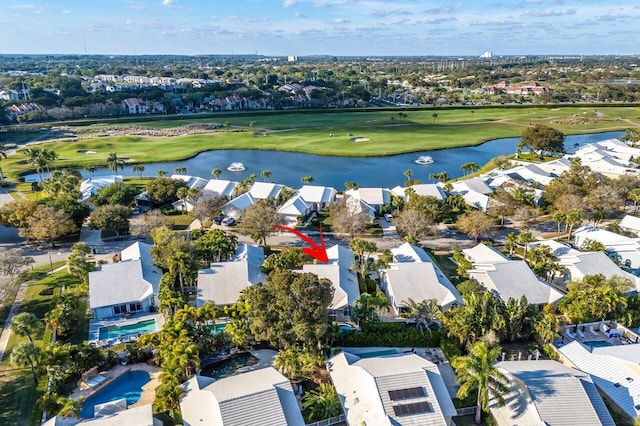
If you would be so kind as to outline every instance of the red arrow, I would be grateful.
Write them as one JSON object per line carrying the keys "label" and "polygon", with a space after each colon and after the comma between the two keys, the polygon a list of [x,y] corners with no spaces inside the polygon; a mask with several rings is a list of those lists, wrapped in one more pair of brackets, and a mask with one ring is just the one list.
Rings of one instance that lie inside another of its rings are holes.
{"label": "red arrow", "polygon": [[318,260],[323,263],[328,263],[328,258],[323,237],[321,224],[319,225],[320,239],[320,247],[312,240],[307,236],[296,230],[292,228],[280,225],[274,225],[274,228],[280,229],[292,233],[306,242],[312,246],[311,248],[305,246],[302,250],[304,253]]}

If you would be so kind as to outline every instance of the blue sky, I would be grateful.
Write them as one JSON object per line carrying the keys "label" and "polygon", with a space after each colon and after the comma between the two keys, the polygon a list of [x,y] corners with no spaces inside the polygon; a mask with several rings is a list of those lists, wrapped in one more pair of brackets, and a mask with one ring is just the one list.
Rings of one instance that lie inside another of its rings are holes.
{"label": "blue sky", "polygon": [[0,53],[83,53],[85,49],[90,54],[226,54],[255,53],[267,55],[476,55],[488,50],[497,55],[544,54],[640,54],[640,0],[468,0],[464,1],[398,0],[164,0],[0,0]]}

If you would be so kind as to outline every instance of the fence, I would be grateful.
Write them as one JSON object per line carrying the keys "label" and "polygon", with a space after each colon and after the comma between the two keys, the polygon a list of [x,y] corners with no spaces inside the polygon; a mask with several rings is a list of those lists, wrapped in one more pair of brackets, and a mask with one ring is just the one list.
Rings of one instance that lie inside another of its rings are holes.
{"label": "fence", "polygon": [[345,415],[339,415],[341,416],[334,417],[311,423],[305,425],[308,426],[330,426],[339,424],[344,423],[346,422],[346,418]]}
{"label": "fence", "polygon": [[457,413],[456,415],[458,416],[475,415],[477,407],[473,406],[473,407],[456,408]]}

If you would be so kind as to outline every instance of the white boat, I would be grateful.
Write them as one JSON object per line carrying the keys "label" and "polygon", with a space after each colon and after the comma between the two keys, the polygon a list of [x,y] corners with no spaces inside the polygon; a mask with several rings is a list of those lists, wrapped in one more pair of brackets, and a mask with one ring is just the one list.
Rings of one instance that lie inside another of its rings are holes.
{"label": "white boat", "polygon": [[234,162],[228,167],[227,168],[228,171],[236,172],[245,170],[245,166],[242,163],[238,162]]}
{"label": "white boat", "polygon": [[417,158],[419,159],[414,160],[414,163],[422,165],[426,165],[431,164],[435,161],[429,156],[421,156]]}

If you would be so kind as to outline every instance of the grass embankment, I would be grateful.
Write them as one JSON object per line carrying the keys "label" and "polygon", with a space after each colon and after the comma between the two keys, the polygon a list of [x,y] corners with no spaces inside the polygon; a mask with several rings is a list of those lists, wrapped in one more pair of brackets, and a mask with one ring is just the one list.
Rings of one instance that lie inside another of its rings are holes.
{"label": "grass embankment", "polygon": [[[491,139],[506,137],[518,137],[525,126],[536,123],[550,125],[568,134],[590,133],[624,129],[640,125],[640,107],[598,106],[598,117],[594,117],[594,106],[548,107],[507,108],[487,107],[472,109],[447,108],[431,110],[407,111],[408,118],[400,118],[397,112],[386,110],[359,112],[296,112],[209,116],[200,120],[196,117],[168,120],[144,118],[134,123],[138,125],[157,128],[167,128],[195,122],[215,122],[228,121],[233,129],[244,128],[243,132],[223,131],[210,134],[170,137],[114,136],[97,138],[75,142],[52,142],[45,145],[59,154],[58,167],[94,165],[104,165],[109,152],[117,152],[118,156],[140,163],[178,160],[191,157],[202,151],[217,149],[257,149],[290,151],[339,156],[380,156],[410,152],[476,145]],[[3,161],[3,169],[8,176],[15,176],[33,169],[19,153]],[[579,124],[560,124],[555,121],[587,116],[596,121]],[[256,135],[248,129],[249,121],[256,121]],[[363,138],[363,142],[353,142],[355,137]],[[436,120],[431,116],[434,112],[438,114]],[[617,121],[597,121],[611,118]],[[128,124],[113,124],[110,126],[125,126]]]}
{"label": "grass embankment", "polygon": [[[18,425],[39,424],[41,411],[36,407],[36,400],[46,389],[46,380],[41,375],[39,386],[35,385],[29,368],[15,368],[9,363],[11,351],[17,344],[27,341],[27,337],[22,337],[12,333],[8,343],[7,350],[3,360],[0,364],[0,406],[0,425]],[[69,291],[77,284],[77,280],[64,271],[60,271],[30,284],[27,288],[21,307],[20,312],[31,312],[42,320],[46,313],[52,308],[55,295],[59,294],[64,285]],[[51,341],[51,331],[43,325],[33,337],[35,345],[42,349]],[[54,295],[44,296],[40,294],[41,291],[53,287]],[[85,321],[83,321],[77,330],[84,326]],[[87,336],[78,336],[79,339]]]}

